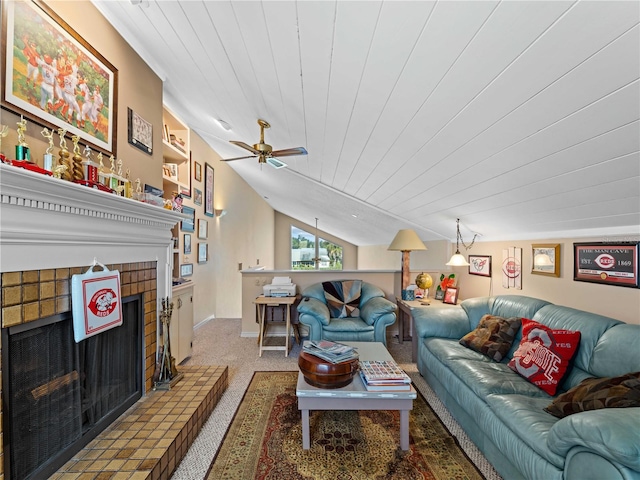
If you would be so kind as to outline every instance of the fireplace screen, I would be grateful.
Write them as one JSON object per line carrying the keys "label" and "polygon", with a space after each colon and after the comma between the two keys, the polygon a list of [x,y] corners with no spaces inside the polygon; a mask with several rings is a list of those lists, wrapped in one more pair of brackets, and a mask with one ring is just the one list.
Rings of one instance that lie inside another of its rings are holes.
{"label": "fireplace screen", "polygon": [[74,342],[73,328],[70,314],[65,314],[10,328],[3,335],[3,365],[7,365],[4,390],[8,405],[5,416],[5,456],[8,462],[5,471],[11,471],[11,479],[46,478],[141,397],[142,391],[143,353],[142,298],[138,295],[123,299],[123,325],[78,343]]}

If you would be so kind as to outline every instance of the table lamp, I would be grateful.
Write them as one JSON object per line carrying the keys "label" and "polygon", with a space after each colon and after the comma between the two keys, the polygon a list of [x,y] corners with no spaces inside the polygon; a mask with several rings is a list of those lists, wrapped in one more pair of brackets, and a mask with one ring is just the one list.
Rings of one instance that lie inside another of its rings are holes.
{"label": "table lamp", "polygon": [[413,250],[427,250],[427,248],[414,230],[410,229],[400,229],[387,249],[390,251],[402,251],[402,266],[401,270],[402,274],[402,300],[408,300],[408,293],[407,288],[410,283],[410,252]]}

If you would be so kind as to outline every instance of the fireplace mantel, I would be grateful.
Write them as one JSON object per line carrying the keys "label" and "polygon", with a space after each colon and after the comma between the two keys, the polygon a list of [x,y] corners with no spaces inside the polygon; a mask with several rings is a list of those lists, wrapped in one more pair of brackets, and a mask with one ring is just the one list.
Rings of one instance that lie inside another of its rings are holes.
{"label": "fireplace mantel", "polygon": [[171,228],[179,221],[187,217],[182,214],[140,202],[0,163],[0,272],[7,272],[72,267],[90,266],[95,259],[104,264],[151,261],[158,261],[158,298],[170,295],[172,251]]}

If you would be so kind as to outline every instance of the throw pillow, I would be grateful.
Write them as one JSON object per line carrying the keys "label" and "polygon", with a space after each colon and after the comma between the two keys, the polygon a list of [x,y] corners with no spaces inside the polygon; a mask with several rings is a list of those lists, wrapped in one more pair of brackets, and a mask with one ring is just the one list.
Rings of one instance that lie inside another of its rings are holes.
{"label": "throw pillow", "polygon": [[459,343],[464,346],[485,355],[495,361],[499,362],[506,356],[521,325],[521,318],[517,317],[507,318],[486,314],[481,319],[476,329],[467,334],[460,339]]}
{"label": "throw pillow", "polygon": [[640,372],[635,372],[616,377],[602,378],[589,378],[559,396],[545,408],[547,412],[559,418],[585,411],[606,408],[617,408],[640,407]]}
{"label": "throw pillow", "polygon": [[362,281],[358,280],[351,280],[349,281],[331,281],[322,283],[325,295],[325,299],[329,309],[331,318],[359,317],[360,313],[359,306],[361,294]]}
{"label": "throw pillow", "polygon": [[568,368],[570,362],[578,348],[580,340],[580,331],[556,330],[529,319],[522,319],[523,328],[521,341],[510,362],[509,367],[532,383],[551,395],[555,395],[558,386]]}

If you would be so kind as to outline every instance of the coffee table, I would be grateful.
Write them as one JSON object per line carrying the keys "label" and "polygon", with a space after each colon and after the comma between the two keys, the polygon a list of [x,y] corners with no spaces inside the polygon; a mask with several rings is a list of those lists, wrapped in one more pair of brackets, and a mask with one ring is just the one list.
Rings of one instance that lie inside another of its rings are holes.
{"label": "coffee table", "polygon": [[[314,387],[305,381],[303,374],[299,372],[296,390],[299,409],[302,415],[302,427],[303,449],[310,449],[310,443],[309,410],[398,410],[400,414],[400,445],[402,450],[409,450],[409,413],[413,406],[413,401],[416,397],[416,392],[412,385],[411,391],[399,392],[395,391],[389,392],[372,392],[366,390],[359,375],[356,375],[351,383],[344,387],[333,389],[326,389]],[[390,354],[381,342],[341,342],[354,347],[358,350],[359,360],[394,360]]]}

